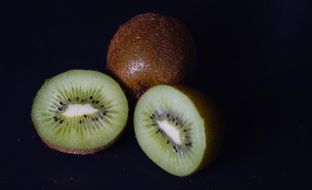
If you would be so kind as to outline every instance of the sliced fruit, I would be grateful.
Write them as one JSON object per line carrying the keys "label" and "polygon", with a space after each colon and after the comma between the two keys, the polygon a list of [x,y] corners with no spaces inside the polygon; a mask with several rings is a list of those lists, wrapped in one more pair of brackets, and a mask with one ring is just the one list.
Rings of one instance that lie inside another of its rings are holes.
{"label": "sliced fruit", "polygon": [[142,149],[150,159],[167,172],[177,176],[186,176],[192,174],[213,161],[216,157],[220,146],[222,130],[221,129],[220,120],[215,107],[209,100],[200,93],[194,90],[184,87],[174,87],[167,85],[159,85],[149,89],[146,93],[141,96],[136,106],[134,114],[134,127],[137,140]]}
{"label": "sliced fruit", "polygon": [[97,71],[83,70],[70,70],[54,77],[46,81],[39,91],[34,99],[33,103],[31,116],[36,130],[43,141],[50,147],[63,152],[77,154],[86,154],[98,151],[113,143],[125,127],[128,115],[128,105],[127,100],[120,86],[110,77]]}

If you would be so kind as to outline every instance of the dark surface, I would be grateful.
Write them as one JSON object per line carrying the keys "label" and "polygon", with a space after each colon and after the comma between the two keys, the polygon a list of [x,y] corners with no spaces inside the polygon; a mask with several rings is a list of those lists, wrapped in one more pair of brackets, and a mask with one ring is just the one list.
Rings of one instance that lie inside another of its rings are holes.
{"label": "dark surface", "polygon": [[[98,3],[54,1],[30,1],[14,4],[14,11],[10,13],[14,26],[14,36],[10,42],[15,53],[8,62],[1,63],[2,79],[1,101],[2,129],[2,149],[1,186],[8,186],[2,189],[163,189],[309,189],[311,147],[309,143],[311,135],[310,87],[311,40],[310,42],[311,26],[309,0],[277,0],[253,2],[247,1],[212,0],[205,3],[198,1],[174,1],[170,2],[130,1],[116,1]],[[31,121],[30,114],[32,99],[45,80],[57,74],[73,68],[100,70],[105,72],[106,52],[110,40],[118,26],[134,15],[149,11],[155,12],[179,18],[188,27],[194,38],[198,52],[198,64],[192,79],[188,84],[207,93],[219,106],[225,122],[226,133],[224,148],[218,160],[212,165],[192,177],[180,178],[169,175],[154,164],[143,153],[136,142],[131,124],[115,145],[105,151],[89,156],[73,156],[51,150],[44,145],[36,134]]]}

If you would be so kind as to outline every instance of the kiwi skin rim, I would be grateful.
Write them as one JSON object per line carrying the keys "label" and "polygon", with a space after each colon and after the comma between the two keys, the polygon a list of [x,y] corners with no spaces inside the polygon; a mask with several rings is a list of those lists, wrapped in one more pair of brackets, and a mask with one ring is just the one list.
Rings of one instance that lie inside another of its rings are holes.
{"label": "kiwi skin rim", "polygon": [[[37,131],[36,129],[36,131],[38,135],[45,144],[50,148],[57,151],[70,154],[80,155],[84,155],[93,154],[100,151],[105,149],[109,147],[116,142],[123,133],[124,133],[125,129],[125,127],[111,142],[107,144],[100,147],[89,149],[78,149],[68,148],[60,146],[50,143],[47,141],[42,137],[41,137]],[[36,124],[36,123],[32,116],[32,120],[34,124],[35,126]],[[125,126],[126,128],[128,121],[128,119]]]}
{"label": "kiwi skin rim", "polygon": [[220,153],[221,148],[223,139],[223,126],[220,114],[215,103],[201,92],[185,86],[179,85],[172,86],[172,87],[182,92],[192,101],[200,115],[204,119],[205,129],[206,143],[206,147],[204,155],[202,160],[199,166],[196,170],[189,174],[185,176],[180,176],[183,177],[190,176],[203,169],[210,164],[217,158]]}

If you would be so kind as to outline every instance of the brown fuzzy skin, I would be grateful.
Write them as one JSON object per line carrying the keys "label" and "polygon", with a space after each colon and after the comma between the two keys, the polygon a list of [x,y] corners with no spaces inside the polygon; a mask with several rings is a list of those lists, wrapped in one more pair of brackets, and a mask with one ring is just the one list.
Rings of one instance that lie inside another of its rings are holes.
{"label": "brown fuzzy skin", "polygon": [[158,84],[176,84],[182,81],[190,67],[195,61],[195,49],[193,40],[189,32],[183,24],[177,20],[166,16],[152,13],[144,13],[136,16],[129,20],[118,29],[111,41],[108,49],[107,64],[107,69],[121,81],[126,88],[130,90],[133,95],[137,98],[141,96],[148,88]]}
{"label": "brown fuzzy skin", "polygon": [[178,85],[173,87],[184,93],[193,102],[202,118],[204,118],[205,127],[206,143],[206,148],[203,159],[202,159],[201,163],[197,169],[193,172],[187,176],[194,174],[205,167],[210,164],[216,159],[219,154],[222,145],[223,133],[223,127],[219,111],[217,109],[216,105],[207,97],[202,93],[196,90],[184,86]]}
{"label": "brown fuzzy skin", "polygon": [[50,148],[54,150],[59,151],[65,153],[79,155],[84,155],[93,154],[103,150],[109,147],[113,144],[118,140],[120,135],[118,135],[113,141],[108,144],[101,147],[90,149],[74,149],[63,147],[56,145],[52,144],[48,142],[44,139],[41,136],[42,141]]}
{"label": "brown fuzzy skin", "polygon": [[50,148],[54,150],[59,151],[65,153],[79,155],[86,155],[95,153],[100,151],[108,147],[109,145],[110,147],[110,144],[102,147],[91,149],[74,149],[63,147],[56,145],[50,143],[45,140],[46,139],[41,138],[44,143]]}
{"label": "brown fuzzy skin", "polygon": [[[125,130],[124,130],[120,133],[119,133],[117,137],[112,141],[108,144],[104,145],[101,147],[99,147],[91,149],[75,149],[64,147],[50,143],[37,133],[43,142],[50,148],[57,151],[69,154],[82,155],[87,155],[96,153],[105,149],[109,147],[116,142]],[[34,119],[32,118],[34,125],[36,125],[36,123]]]}

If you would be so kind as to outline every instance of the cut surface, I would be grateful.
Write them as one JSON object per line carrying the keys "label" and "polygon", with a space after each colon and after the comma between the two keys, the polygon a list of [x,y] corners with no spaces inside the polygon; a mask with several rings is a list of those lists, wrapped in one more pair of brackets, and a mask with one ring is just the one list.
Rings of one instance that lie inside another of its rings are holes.
{"label": "cut surface", "polygon": [[63,115],[68,117],[83,116],[85,114],[92,114],[99,111],[99,110],[95,108],[90,104],[69,104],[65,111],[64,110]]}
{"label": "cut surface", "polygon": [[173,87],[166,85],[158,85],[148,90],[139,100],[136,106],[134,116],[134,125],[136,137],[140,146],[150,159],[162,168],[173,175],[184,176],[191,174],[198,169],[204,157],[207,139],[205,131],[204,120],[199,113],[196,107],[190,99],[183,93]]}
{"label": "cut surface", "polygon": [[180,132],[179,129],[178,129],[167,121],[168,120],[163,120],[155,122],[157,123],[159,128],[171,139],[172,139],[175,144],[181,145],[182,141],[180,136]]}
{"label": "cut surface", "polygon": [[51,147],[59,150],[65,152],[81,154],[91,153],[104,147],[112,143],[124,128],[127,120],[128,110],[128,105],[127,100],[123,92],[118,83],[108,76],[99,72],[82,70],[71,70],[58,75],[46,81],[37,94],[33,102],[32,111],[32,119],[35,127],[40,137]]}

